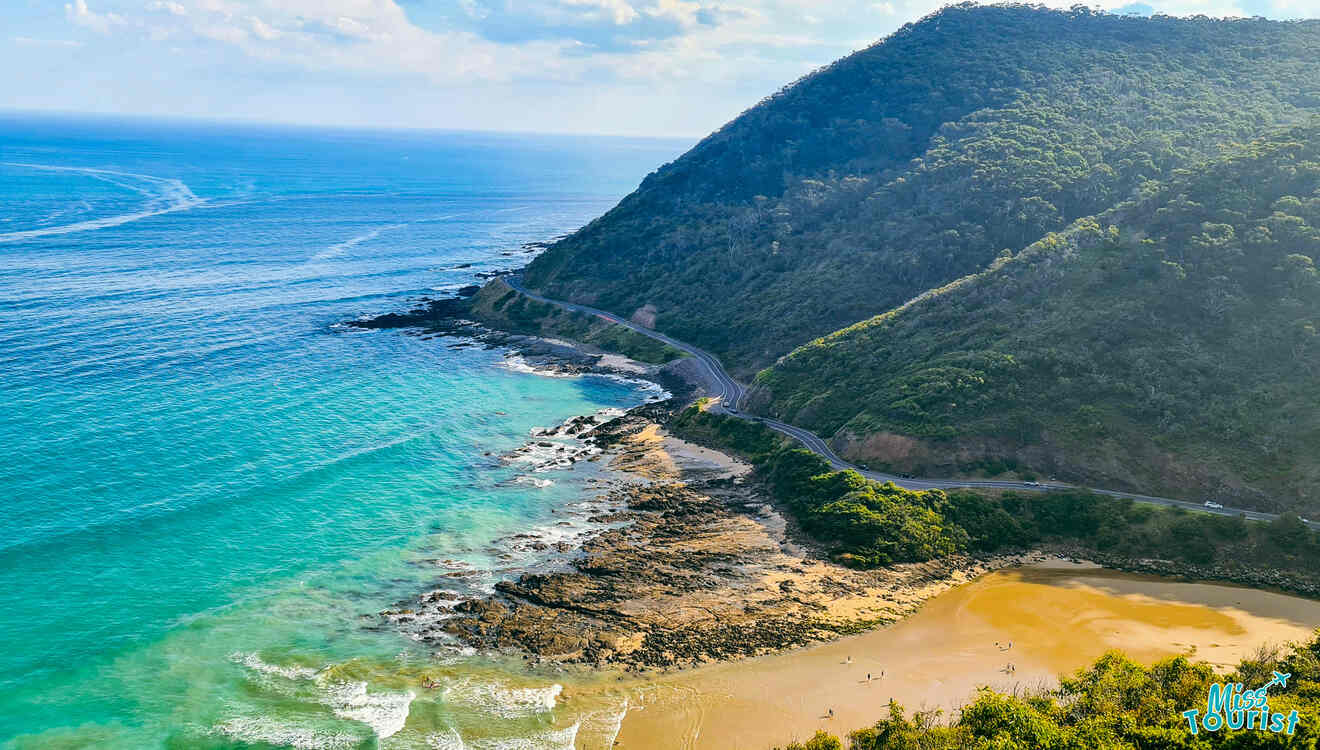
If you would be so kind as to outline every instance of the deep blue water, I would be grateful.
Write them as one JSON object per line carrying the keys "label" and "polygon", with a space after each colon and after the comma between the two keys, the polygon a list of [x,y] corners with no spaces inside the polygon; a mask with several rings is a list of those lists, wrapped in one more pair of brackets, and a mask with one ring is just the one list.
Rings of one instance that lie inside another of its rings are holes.
{"label": "deep blue water", "polygon": [[[377,623],[374,613],[435,583],[438,557],[460,559],[500,576],[499,536],[550,522],[552,510],[581,496],[585,469],[546,474],[555,484],[540,488],[513,482],[519,471],[483,454],[516,448],[531,428],[604,407],[638,404],[649,393],[636,385],[598,378],[547,378],[511,371],[498,351],[450,350],[445,342],[388,332],[355,332],[334,324],[470,284],[477,272],[522,264],[522,244],[568,232],[603,212],[685,144],[651,140],[396,132],[383,133],[7,116],[0,119],[0,440],[0,701],[0,743],[20,747],[477,747],[466,729],[562,744],[568,730],[520,704],[521,688],[475,660],[444,662],[448,698],[424,705],[411,700],[409,669],[436,664],[425,649]],[[468,693],[506,700],[463,700]],[[484,716],[509,725],[495,732]]]}

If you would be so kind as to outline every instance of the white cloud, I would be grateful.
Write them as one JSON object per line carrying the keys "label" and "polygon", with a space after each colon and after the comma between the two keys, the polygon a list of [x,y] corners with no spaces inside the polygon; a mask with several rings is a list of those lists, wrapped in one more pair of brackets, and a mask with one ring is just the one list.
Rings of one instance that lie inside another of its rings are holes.
{"label": "white cloud", "polygon": [[565,6],[585,9],[588,13],[607,18],[617,25],[625,25],[635,20],[640,14],[625,0],[561,0]]}
{"label": "white cloud", "polygon": [[183,16],[187,14],[186,8],[179,3],[171,0],[155,0],[146,6],[148,10],[168,13],[177,16]]}
{"label": "white cloud", "polygon": [[89,8],[85,0],[74,0],[73,4],[66,3],[64,7],[66,16],[70,22],[101,34],[108,34],[112,27],[126,25],[125,19],[114,13],[96,13]]}
{"label": "white cloud", "polygon": [[[338,70],[387,75],[417,75],[436,81],[508,81],[522,79],[573,81],[737,80],[789,80],[885,35],[905,20],[913,20],[937,8],[943,0],[840,0],[826,4],[815,0],[525,0],[516,4],[503,0],[453,0],[440,22],[421,26],[408,13],[418,5],[401,6],[396,0],[152,0],[145,5],[152,18],[140,25],[151,39],[178,41],[189,36],[229,46],[260,63],[278,61],[321,74]],[[1320,0],[1146,0],[1160,12],[1249,15],[1237,4],[1268,3],[1303,14]],[[89,10],[86,0],[74,0],[65,8],[70,21],[103,34],[126,22],[119,14]],[[1071,6],[1076,0],[1044,0],[1055,7]],[[1132,0],[1099,0],[1106,7],[1118,7]]]}
{"label": "white cloud", "polygon": [[[381,123],[628,132],[706,132],[781,85],[868,44],[945,4],[948,0],[506,0],[66,0],[66,19],[86,31],[74,36],[86,44],[76,63],[92,62],[103,75],[94,93],[117,107],[121,101],[166,101],[159,82],[177,80],[179,114],[204,105],[195,94],[201,86],[222,86],[237,117],[343,120],[378,116]],[[1160,12],[1176,14],[1320,16],[1320,0],[1140,0]],[[54,60],[59,43],[37,40],[64,35],[41,27],[11,28],[11,56],[21,58],[16,45],[49,47]],[[1107,10],[1130,4],[1134,0],[1095,0]],[[28,86],[34,100],[57,86]],[[1054,7],[1070,7],[1077,0],[1041,0]],[[73,70],[72,54],[67,74],[92,78],[92,74]],[[0,95],[24,86],[0,84]],[[378,102],[372,115],[359,102]]]}

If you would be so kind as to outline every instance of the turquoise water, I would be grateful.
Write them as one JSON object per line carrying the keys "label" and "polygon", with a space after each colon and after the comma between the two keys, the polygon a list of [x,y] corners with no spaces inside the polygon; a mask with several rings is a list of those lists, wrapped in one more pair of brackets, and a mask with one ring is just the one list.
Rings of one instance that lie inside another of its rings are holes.
{"label": "turquoise water", "polygon": [[[15,747],[404,747],[561,746],[605,717],[553,715],[553,681],[456,650],[433,653],[376,616],[379,611],[437,585],[440,574],[461,563],[481,572],[462,585],[478,589],[536,560],[496,539],[556,522],[555,510],[580,500],[593,467],[545,473],[549,487],[518,483],[520,467],[499,462],[497,454],[521,445],[530,429],[601,408],[633,405],[653,394],[641,385],[599,378],[544,378],[503,368],[503,354],[390,332],[354,332],[335,323],[471,283],[476,272],[520,265],[521,244],[570,231],[603,211],[682,145],[663,141],[300,130],[10,117],[0,120],[0,436],[6,451],[0,481],[0,744]],[[422,674],[442,679],[444,690],[421,696],[415,684]]]}

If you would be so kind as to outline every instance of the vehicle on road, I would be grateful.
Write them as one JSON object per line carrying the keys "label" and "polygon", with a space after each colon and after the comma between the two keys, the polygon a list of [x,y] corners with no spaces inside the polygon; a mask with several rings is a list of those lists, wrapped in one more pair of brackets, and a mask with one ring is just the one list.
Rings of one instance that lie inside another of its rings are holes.
{"label": "vehicle on road", "polygon": [[1205,501],[1204,507],[1211,509],[1221,509],[1225,507],[1222,504],[1211,501]]}

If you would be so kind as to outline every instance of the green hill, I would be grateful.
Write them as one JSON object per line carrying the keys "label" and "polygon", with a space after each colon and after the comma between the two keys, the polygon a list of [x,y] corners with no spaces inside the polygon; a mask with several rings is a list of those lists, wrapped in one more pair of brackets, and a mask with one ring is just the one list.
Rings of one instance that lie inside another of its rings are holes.
{"label": "green hill", "polygon": [[1320,502],[1320,279],[1313,260],[1320,256],[1320,127],[1320,121],[1251,144],[1192,171],[1177,173],[1160,188],[997,260],[989,269],[939,289],[914,302],[806,344],[758,376],[753,399],[758,408],[832,437],[845,454],[881,467],[929,475],[991,467],[1028,470],[1101,485],[1191,497],[1203,494],[1246,506],[1315,512]]}
{"label": "green hill", "polygon": [[1097,214],[1187,167],[1220,154],[1226,144],[1246,142],[1281,124],[1298,124],[1320,107],[1320,23],[1123,17],[1078,10],[1059,12],[1024,6],[960,6],[946,9],[784,88],[654,173],[610,212],[537,257],[524,274],[529,288],[653,321],[658,329],[721,354],[736,374],[748,375],[805,342],[894,307],[926,290],[983,269],[1006,248],[1016,251],[1082,217]]}

